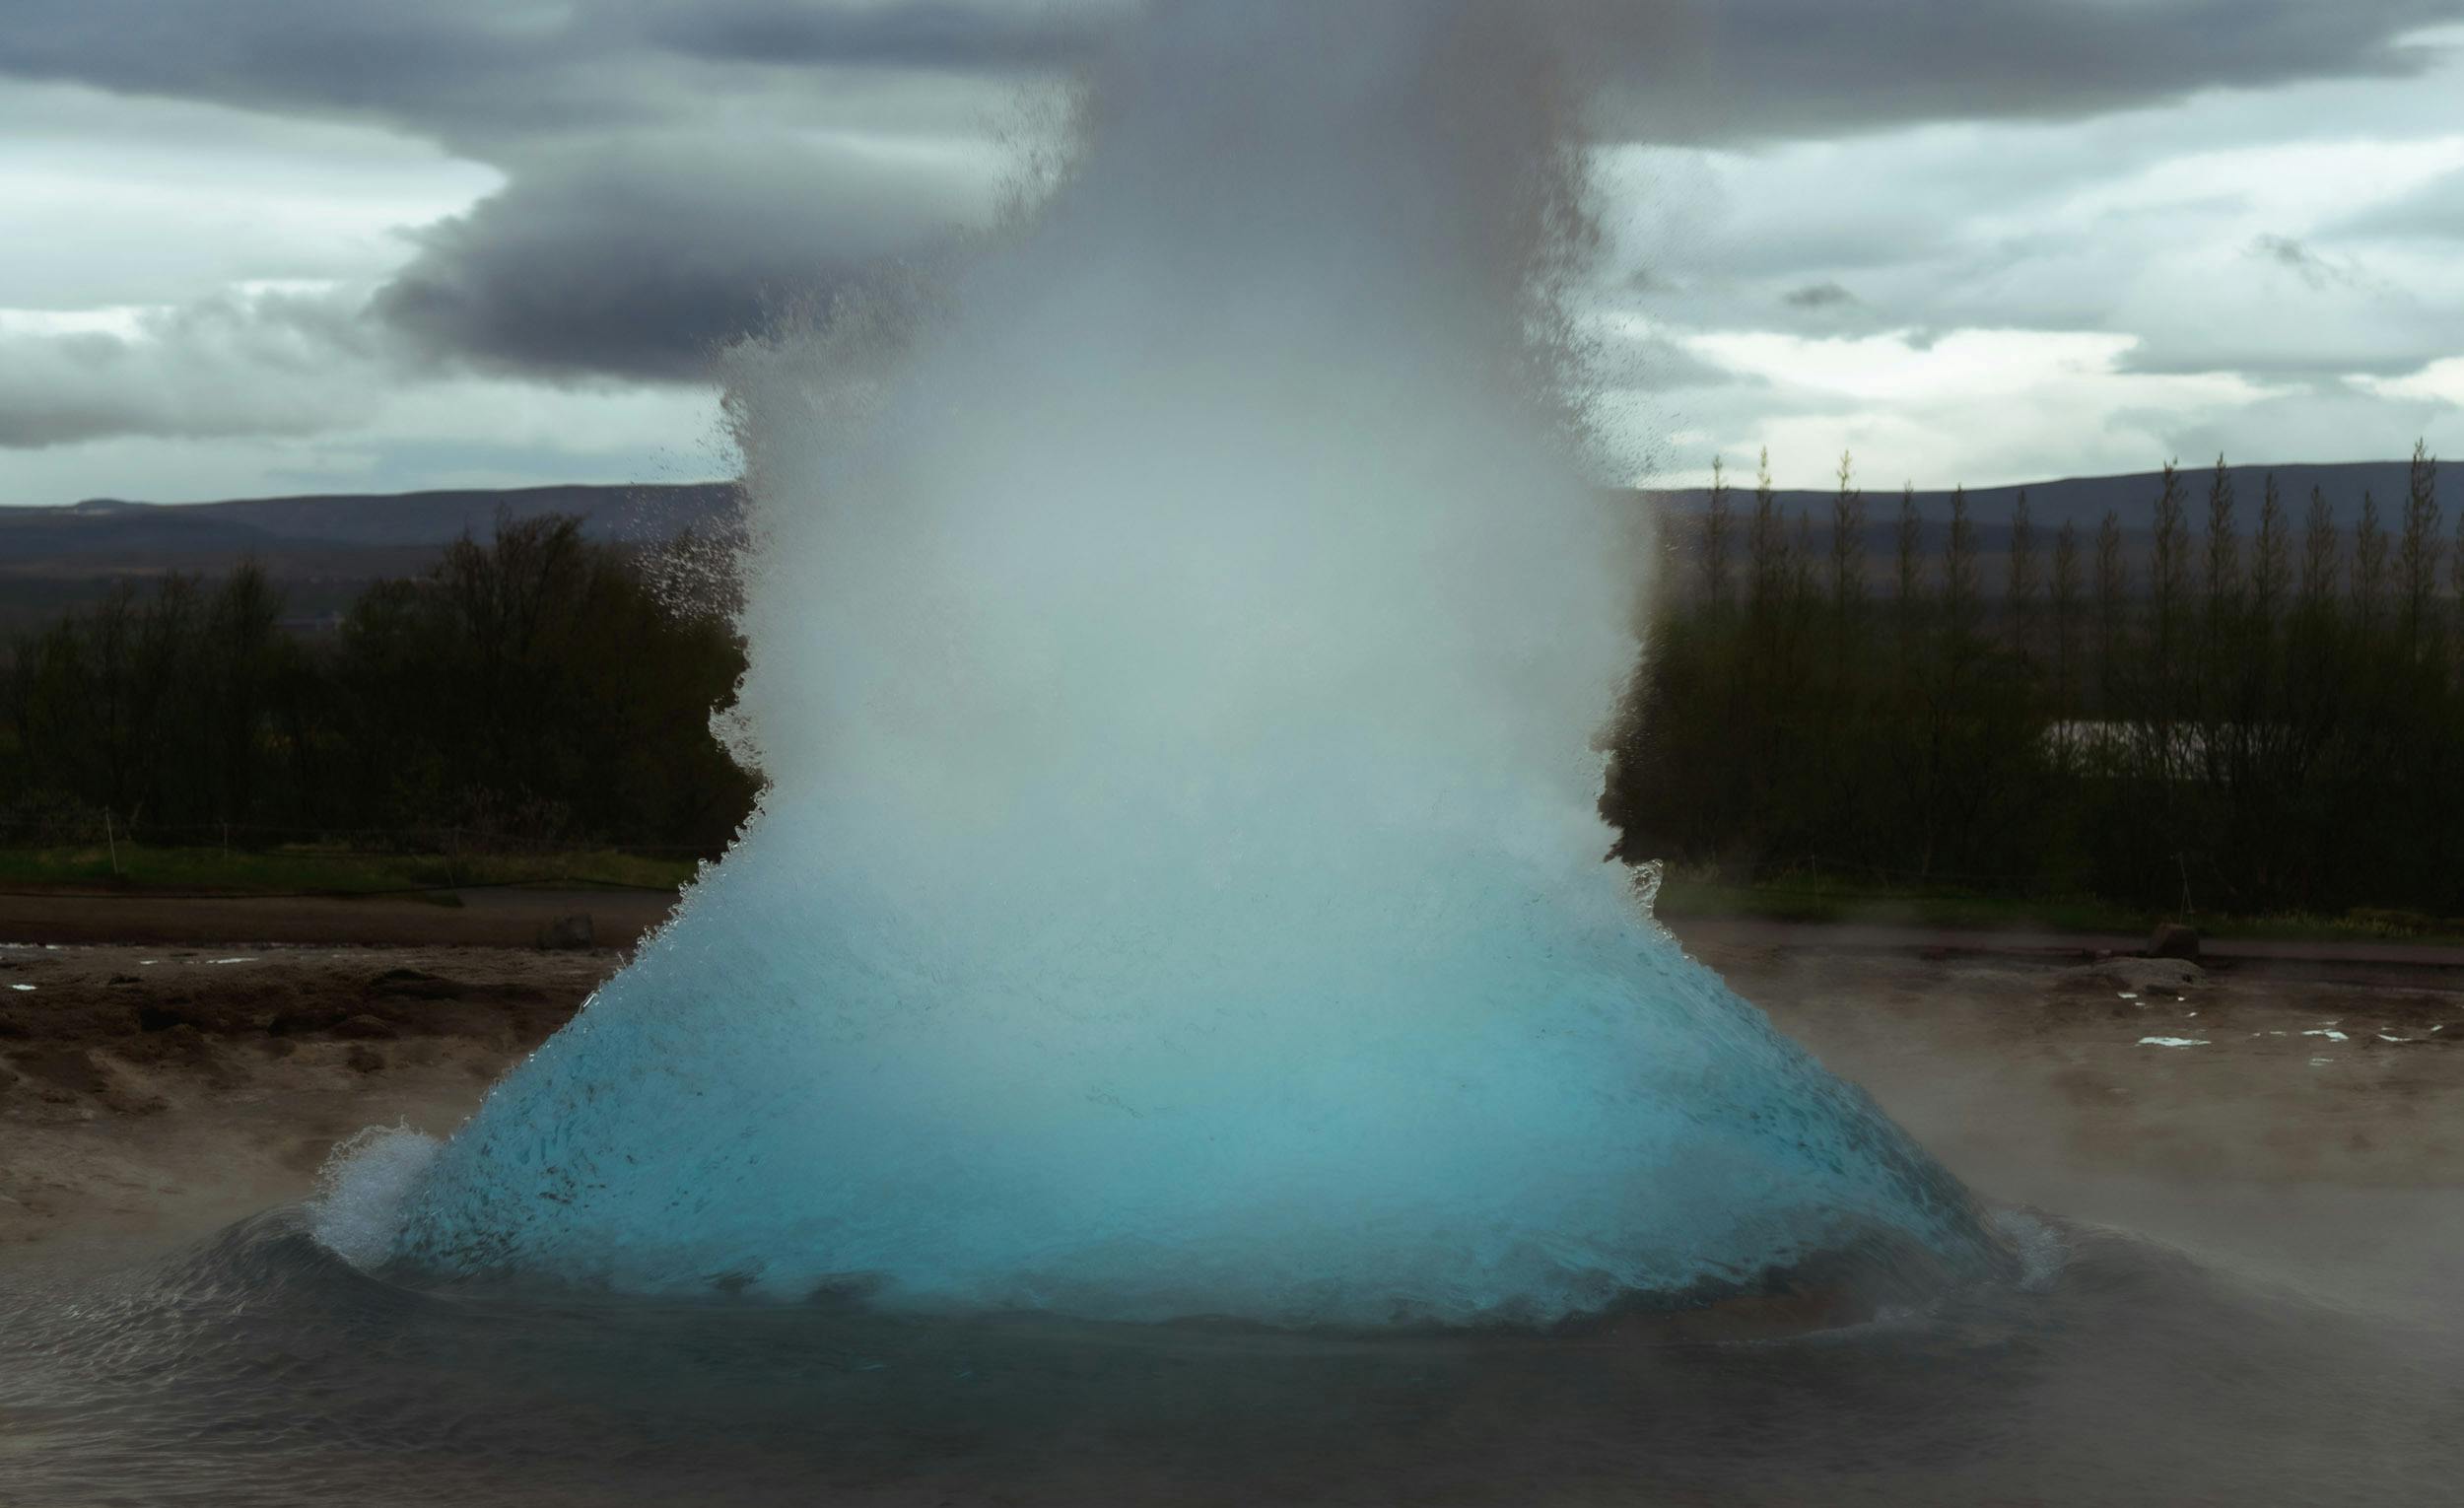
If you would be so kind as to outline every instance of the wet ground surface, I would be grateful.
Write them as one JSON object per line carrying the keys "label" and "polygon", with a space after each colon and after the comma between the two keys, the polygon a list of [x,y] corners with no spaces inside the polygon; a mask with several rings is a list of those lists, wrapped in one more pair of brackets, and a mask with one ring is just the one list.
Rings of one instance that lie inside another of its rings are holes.
{"label": "wet ground surface", "polygon": [[[2147,936],[2029,928],[1966,928],[1908,924],[1794,922],[1748,918],[1688,918],[1670,924],[1693,948],[1713,951],[1762,947],[1806,948],[1826,952],[1873,952],[1946,958],[2023,958],[2061,962],[2140,954],[2148,948]],[[2258,964],[2280,976],[2328,977],[2361,969],[2382,980],[2398,973],[2424,979],[2464,967],[2464,947],[2441,943],[2356,937],[2320,939],[2222,937],[2202,938],[2202,958],[2225,967]]]}
{"label": "wet ground surface", "polygon": [[2450,1337],[2217,1269],[2163,1245],[2093,1229],[2062,1232],[2064,1267],[2041,1286],[1963,1293],[1853,1330],[1748,1342],[1659,1342],[1636,1337],[1347,1340],[1039,1324],[891,1322],[807,1306],[621,1302],[577,1296],[427,1291],[357,1273],[279,1221],[255,1221],[176,1258],[105,1274],[12,1274],[27,1318],[0,1340],[0,1496],[38,1503],[1466,1504],[1559,1505],[1740,1503],[2428,1504],[2453,1501],[2457,1355]]}

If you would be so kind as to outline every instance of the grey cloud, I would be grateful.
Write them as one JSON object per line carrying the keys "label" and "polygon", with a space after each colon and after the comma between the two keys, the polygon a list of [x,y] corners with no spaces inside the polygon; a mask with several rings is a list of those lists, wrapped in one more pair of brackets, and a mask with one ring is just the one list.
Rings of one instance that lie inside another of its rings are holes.
{"label": "grey cloud", "polygon": [[376,314],[430,354],[533,374],[585,373],[667,379],[703,377],[717,347],[760,328],[786,302],[827,293],[868,264],[930,246],[965,223],[988,197],[982,174],[957,162],[935,164],[869,156],[856,149],[663,136],[655,141],[605,142],[524,164],[510,185],[469,212],[419,232],[420,252],[375,300]]}
{"label": "grey cloud", "polygon": [[[245,106],[376,119],[473,151],[512,137],[565,134],[619,125],[702,120],[778,91],[772,75],[782,63],[826,69],[998,70],[1053,64],[1086,45],[1105,0],[1066,5],[1002,5],[993,0],[734,0],[714,6],[671,0],[387,0],[383,5],[262,0],[168,5],[156,0],[13,0],[0,55],[0,75],[80,82],[124,92],[193,98]],[[787,106],[824,110],[819,81],[807,79]]]}
{"label": "grey cloud", "polygon": [[2250,254],[2290,273],[2314,290],[2322,290],[2333,284],[2351,284],[2357,281],[2356,274],[2350,269],[2319,254],[2297,239],[2277,235],[2260,235],[2251,243]]}
{"label": "grey cloud", "polygon": [[2346,220],[2335,229],[2341,232],[2364,236],[2464,241],[2464,170],[2443,175],[2401,198]]}
{"label": "grey cloud", "polygon": [[1655,334],[1621,338],[1605,344],[1597,354],[1595,376],[1604,389],[1631,393],[1657,393],[1696,388],[1745,384],[1762,385],[1761,380],[1707,362],[1671,338]]}
{"label": "grey cloud", "polygon": [[2194,334],[2168,334],[2151,338],[2123,358],[2117,368],[2125,373],[2151,375],[2235,374],[2271,387],[2317,388],[2356,375],[2383,377],[2405,377],[2451,350],[2432,332],[2424,337],[2381,344],[2360,336],[2331,331],[2278,342],[2226,335],[2205,340]]}
{"label": "grey cloud", "polygon": [[2435,53],[2402,40],[2408,34],[2464,16],[2464,0],[2148,0],[2125,4],[2047,0],[1900,0],[1887,6],[1842,4],[1839,0],[1708,0],[1678,12],[1620,0],[1547,0],[1599,86],[1603,126],[1614,133],[1654,141],[1773,141],[1947,119],[2069,119],[2174,101],[2209,87],[2265,87],[2303,79],[2404,76],[2425,68]]}
{"label": "grey cloud", "polygon": [[[12,0],[0,72],[245,104],[372,116],[457,143],[627,121],[703,119],[791,65],[850,71],[998,72],[1065,67],[1097,46],[1129,0],[389,0],[382,5],[245,0],[169,6],[159,0]],[[2202,88],[2416,72],[2429,54],[2400,40],[2408,33],[2464,15],[2462,0],[2140,0],[2127,4],[2051,0],[1907,0],[1885,7],[1814,0],[1700,0],[1690,5],[1609,0],[1527,0],[1561,34],[1615,132],[1662,141],[1774,140],[1944,118],[2070,118],[2178,99]]]}
{"label": "grey cloud", "polygon": [[1782,296],[1781,302],[1789,308],[1805,310],[1819,310],[1854,305],[1859,302],[1853,294],[1836,282],[1821,282],[1793,289]]}
{"label": "grey cloud", "polygon": [[437,140],[506,171],[511,183],[466,214],[419,231],[415,258],[373,304],[377,320],[433,356],[532,373],[694,377],[712,347],[759,325],[776,300],[826,289],[871,258],[909,252],[973,214],[992,196],[991,174],[917,155],[867,157],[859,145],[812,145],[831,135],[959,139],[976,134],[1021,77],[1090,43],[1095,17],[1119,9],[1116,0],[1019,6],[994,0],[725,0],[716,5],[657,0],[389,0],[382,5],[245,0],[170,7],[153,0],[16,0],[0,37],[0,76],[68,79],[122,92],[201,99],[259,110],[368,120]]}
{"label": "grey cloud", "polygon": [[185,438],[241,435],[308,435],[373,410],[381,349],[345,304],[322,297],[266,296],[218,299],[149,315],[133,334],[0,334],[0,448],[36,448],[114,437]]}
{"label": "grey cloud", "polygon": [[22,78],[72,80],[125,92],[200,99],[259,109],[302,110],[387,121],[447,139],[512,112],[577,122],[622,114],[619,78],[588,82],[587,73],[607,61],[610,40],[576,16],[558,25],[535,7],[491,4],[484,0],[389,0],[385,5],[299,4],[291,0],[222,0],[214,5],[163,5],[152,0],[13,0],[0,70]]}
{"label": "grey cloud", "polygon": [[644,37],[688,56],[735,61],[804,62],[929,69],[1067,68],[1097,48],[1106,30],[1134,8],[1118,0],[1079,0],[1078,4],[957,3],[953,0],[913,0],[906,4],[856,6],[799,3],[795,0],[720,0],[717,3],[663,8],[644,21]]}
{"label": "grey cloud", "polygon": [[[2430,436],[2434,450],[2440,432],[2451,433],[2453,410],[2430,398],[2399,399],[2361,392],[2344,383],[2320,382],[2287,388],[2230,415],[2177,428],[2168,438],[2171,448],[2185,458],[2224,453],[2237,462],[2293,462],[2327,459],[2391,459],[2403,455],[2416,438]],[[2256,498],[2245,492],[2245,507],[2253,506]]]}
{"label": "grey cloud", "polygon": [[[712,347],[760,324],[776,301],[832,287],[871,259],[911,252],[981,208],[985,182],[810,145],[818,127],[966,134],[1024,77],[1062,69],[1099,44],[1129,0],[390,0],[381,5],[266,0],[13,0],[0,40],[0,73],[386,123],[507,170],[509,186],[468,213],[419,232],[414,259],[372,305],[378,326],[432,357],[534,374],[691,377]],[[2071,117],[2168,100],[2205,87],[2412,71],[2425,55],[2397,41],[2408,29],[2464,13],[2464,0],[2138,0],[2129,4],[2006,0],[1911,0],[1883,8],[1818,0],[1705,0],[1694,6],[1615,0],[1516,0],[1561,26],[1615,130],[1670,141],[1765,141],[1949,117]],[[1808,226],[1744,237],[1720,264],[1761,303],[1808,279],[1853,274],[1873,304],[1794,303],[1852,324],[1908,303],[1872,269],[1942,251],[1934,216],[1882,201]],[[1764,211],[1794,222],[1798,204]]]}

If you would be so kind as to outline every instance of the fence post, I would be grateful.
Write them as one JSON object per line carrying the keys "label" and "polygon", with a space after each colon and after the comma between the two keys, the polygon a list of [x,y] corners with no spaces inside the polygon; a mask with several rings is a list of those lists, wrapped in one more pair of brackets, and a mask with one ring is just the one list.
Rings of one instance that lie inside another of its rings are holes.
{"label": "fence post", "polygon": [[106,806],[103,811],[106,840],[113,877],[117,879],[122,877],[116,854],[116,840],[110,813]]}

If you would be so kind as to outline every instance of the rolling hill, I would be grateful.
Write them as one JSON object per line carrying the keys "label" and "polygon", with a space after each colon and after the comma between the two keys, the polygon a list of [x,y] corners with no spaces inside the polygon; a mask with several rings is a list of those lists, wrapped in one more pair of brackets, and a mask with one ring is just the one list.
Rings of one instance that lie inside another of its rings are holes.
{"label": "rolling hill", "polygon": [[[570,486],[374,495],[312,495],[165,506],[101,498],[63,507],[0,507],[0,627],[23,627],[103,595],[116,583],[183,572],[213,578],[253,557],[284,586],[298,622],[312,624],[337,610],[371,581],[417,573],[465,530],[484,537],[500,514],[518,519],[554,513],[578,516],[592,539],[619,544],[655,544],[687,533],[729,535],[740,523],[741,496],[732,482],[674,485]],[[2365,489],[2376,497],[2391,529],[2406,489],[2405,461],[2231,467],[2243,531],[2253,528],[2266,476],[2274,472],[2295,530],[2314,486],[2348,524]],[[2030,483],[2025,487],[2043,547],[2066,520],[2079,528],[2085,549],[2108,509],[2122,520],[2133,556],[2144,550],[2150,510],[2160,480],[2154,472]],[[2017,486],[1971,489],[1977,550],[1989,560],[2007,550]],[[1879,559],[1894,547],[1898,491],[1877,487],[1867,492],[1867,550]],[[1660,489],[1626,494],[1682,528],[1707,506],[1705,491]],[[1825,538],[1833,497],[1828,491],[1785,490],[1774,497],[1791,529],[1802,513]],[[1952,495],[1946,490],[1917,493],[1923,548],[1940,551]],[[2210,472],[2186,469],[2183,478],[2192,529],[2203,530]],[[2439,490],[2451,520],[2464,510],[2464,482],[2451,467]],[[1751,478],[1731,495],[1741,520],[1752,508]]]}
{"label": "rolling hill", "polygon": [[284,587],[296,616],[311,620],[340,607],[369,582],[417,573],[464,531],[485,537],[500,514],[519,519],[555,513],[579,516],[589,538],[615,544],[653,544],[687,533],[725,533],[736,527],[740,496],[731,482],[681,485],[555,486],[513,490],[460,490],[388,495],[309,495],[170,506],[101,498],[63,507],[0,507],[0,624],[23,626],[103,595],[118,583],[185,572],[211,578],[253,558]]}

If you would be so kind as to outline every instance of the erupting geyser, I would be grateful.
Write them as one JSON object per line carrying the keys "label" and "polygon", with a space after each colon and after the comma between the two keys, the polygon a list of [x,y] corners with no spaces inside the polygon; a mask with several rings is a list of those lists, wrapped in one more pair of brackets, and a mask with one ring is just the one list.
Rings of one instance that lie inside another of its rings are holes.
{"label": "erupting geyser", "polygon": [[1636,915],[1592,806],[1600,769],[1586,748],[1630,662],[1630,548],[1568,456],[1559,279],[1583,238],[1580,173],[1542,59],[1503,4],[1252,0],[1163,5],[1128,37],[1093,92],[1077,162],[1032,224],[924,295],[876,299],[817,335],[738,353],[732,390],[757,515],[744,617],[753,658],[730,733],[773,782],[756,821],[662,932],[422,1168],[397,1144],[335,1194],[356,1254],[451,1273],[533,1273],[641,1290],[854,1291],[882,1306],[1346,1325],[1553,1320],[1879,1242],[1967,1271],[1993,1260],[1966,1196],[1861,1096],[1828,1076]]}

